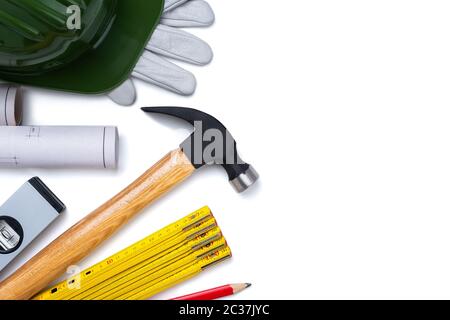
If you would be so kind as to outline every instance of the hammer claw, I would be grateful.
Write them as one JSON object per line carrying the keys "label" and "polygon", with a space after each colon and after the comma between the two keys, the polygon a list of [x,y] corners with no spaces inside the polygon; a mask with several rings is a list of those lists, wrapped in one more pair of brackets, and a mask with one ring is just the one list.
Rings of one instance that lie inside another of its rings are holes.
{"label": "hammer claw", "polygon": [[195,130],[193,134],[179,146],[197,170],[206,165],[221,165],[226,171],[229,177],[230,182],[239,194],[246,190],[258,180],[259,176],[255,169],[247,163],[242,160],[237,151],[236,142],[233,137],[222,123],[214,117],[206,113],[196,109],[179,107],[147,107],[141,109],[149,113],[162,114],[175,117],[183,120],[194,126]]}

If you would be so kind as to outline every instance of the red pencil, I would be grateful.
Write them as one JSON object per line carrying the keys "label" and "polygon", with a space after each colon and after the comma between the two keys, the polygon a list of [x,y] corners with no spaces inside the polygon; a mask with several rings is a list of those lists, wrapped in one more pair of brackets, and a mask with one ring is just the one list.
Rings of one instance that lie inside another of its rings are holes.
{"label": "red pencil", "polygon": [[170,300],[213,300],[233,295],[238,293],[242,291],[251,286],[251,284],[247,283],[240,284],[235,284],[227,285],[207,290],[187,295],[175,298]]}

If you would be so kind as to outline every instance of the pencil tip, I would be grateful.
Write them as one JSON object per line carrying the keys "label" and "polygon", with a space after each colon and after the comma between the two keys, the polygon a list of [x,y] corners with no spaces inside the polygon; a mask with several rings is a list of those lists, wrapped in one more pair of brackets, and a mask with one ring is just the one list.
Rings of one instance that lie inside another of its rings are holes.
{"label": "pencil tip", "polygon": [[252,286],[252,284],[250,283],[246,283],[246,288],[248,288]]}

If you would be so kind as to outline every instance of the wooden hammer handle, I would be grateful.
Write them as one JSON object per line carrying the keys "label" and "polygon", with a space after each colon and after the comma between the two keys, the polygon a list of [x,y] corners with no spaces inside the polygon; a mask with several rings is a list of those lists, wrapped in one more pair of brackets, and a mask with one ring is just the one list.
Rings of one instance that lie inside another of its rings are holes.
{"label": "wooden hammer handle", "polygon": [[30,260],[11,276],[0,284],[0,300],[23,300],[31,298],[45,288],[52,282],[65,273],[68,267],[76,264],[88,255],[142,209],[193,173],[195,169],[182,151],[179,149],[169,154],[156,164],[127,188],[86,217],[63,234]]}

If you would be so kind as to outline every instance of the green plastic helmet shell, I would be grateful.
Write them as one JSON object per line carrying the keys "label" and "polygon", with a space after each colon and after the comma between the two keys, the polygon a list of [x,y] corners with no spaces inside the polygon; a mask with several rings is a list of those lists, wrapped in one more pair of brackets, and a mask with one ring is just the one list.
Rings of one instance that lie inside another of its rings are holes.
{"label": "green plastic helmet shell", "polygon": [[[93,48],[102,37],[114,20],[117,0],[74,0],[70,1],[62,0],[1,0],[0,5],[0,36],[2,48],[0,52],[0,66],[3,72],[14,74],[41,74],[64,66],[80,57],[84,53]],[[76,24],[70,25],[72,14],[78,15],[80,21]]]}
{"label": "green plastic helmet shell", "polygon": [[129,77],[159,21],[164,5],[164,0],[0,0],[0,80],[55,90],[60,90],[86,94],[98,94],[112,90],[123,82]]}

